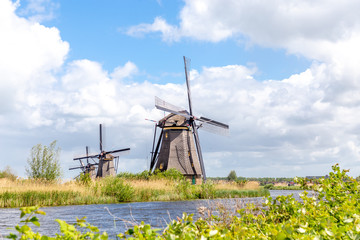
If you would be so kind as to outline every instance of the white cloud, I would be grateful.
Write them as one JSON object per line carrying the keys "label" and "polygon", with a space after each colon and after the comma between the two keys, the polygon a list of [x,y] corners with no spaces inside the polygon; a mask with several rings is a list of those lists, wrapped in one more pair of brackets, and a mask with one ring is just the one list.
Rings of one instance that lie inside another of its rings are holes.
{"label": "white cloud", "polygon": [[131,27],[127,30],[127,34],[131,36],[135,36],[140,37],[147,33],[156,32],[161,32],[163,40],[166,41],[172,42],[173,41],[178,41],[180,37],[179,29],[177,27],[170,25],[161,17],[156,17],[153,23],[151,24],[140,24],[136,26]]}
{"label": "white cloud", "polygon": [[319,1],[275,0],[263,2],[257,1],[211,0],[185,0],[185,4],[179,15],[180,21],[178,26],[169,25],[162,17],[156,17],[152,24],[142,23],[129,29],[128,34],[133,35],[154,32],[161,32],[163,41],[178,41],[184,37],[205,41],[217,42],[234,37],[239,39],[244,38],[253,43],[268,47],[286,48],[290,53],[300,54],[309,58],[329,62],[336,62],[339,58],[349,63],[355,62],[359,60],[352,51],[360,51],[358,44],[360,28],[360,17],[356,10],[360,8],[360,2],[355,0],[337,1]]}
{"label": "white cloud", "polygon": [[[153,24],[134,27],[132,34],[139,32],[161,31],[165,40],[177,40],[184,36],[211,41],[219,41],[242,33],[258,44],[285,48],[290,52],[295,52],[316,60],[308,70],[285,79],[262,81],[256,81],[256,69],[237,65],[206,67],[191,72],[191,79],[194,113],[229,124],[231,133],[228,138],[201,132],[200,137],[206,157],[205,164],[210,175],[219,175],[218,169],[222,169],[222,175],[227,175],[233,168],[241,175],[283,174],[289,176],[299,173],[316,175],[316,167],[326,167],[339,160],[346,167],[355,167],[358,161],[360,140],[357,135],[359,128],[359,71],[357,67],[359,52],[357,45],[359,39],[358,16],[350,9],[349,16],[343,16],[344,7],[336,2],[322,9],[324,2],[270,2],[264,5],[257,2],[221,1],[198,1],[187,1],[180,15],[182,20],[179,27],[169,26],[164,19],[158,18]],[[1,139],[2,152],[9,152],[8,158],[14,155],[6,149],[11,145],[24,150],[41,141],[46,144],[55,138],[61,143],[67,156],[84,145],[97,146],[97,124],[107,123],[109,147],[132,147],[132,153],[127,158],[127,170],[138,171],[147,164],[145,159],[151,145],[153,124],[144,119],[159,119],[165,114],[154,108],[154,95],[183,107],[187,106],[185,84],[154,84],[146,81],[138,83],[126,81],[139,72],[135,63],[128,62],[109,73],[96,61],[81,59],[64,64],[70,46],[60,38],[58,29],[45,27],[28,19],[19,17],[14,13],[15,5],[9,1],[0,0],[0,53],[0,94],[1,98],[0,129]],[[345,18],[339,24],[329,16]],[[349,1],[342,4],[355,8],[357,4]],[[68,167],[69,159],[63,159],[64,168]],[[23,166],[25,158],[18,160]],[[306,18],[308,11],[313,13]]]}
{"label": "white cloud", "polygon": [[56,81],[53,75],[62,65],[68,52],[69,45],[60,38],[59,31],[55,28],[47,28],[35,22],[31,22],[23,18],[18,17],[15,13],[16,4],[9,1],[2,0],[0,3],[0,30],[1,34],[0,43],[0,79],[1,89],[0,87],[1,104],[2,114],[7,112],[20,111],[26,107],[28,100],[30,105],[34,103],[37,92],[46,92],[49,87]]}
{"label": "white cloud", "polygon": [[18,13],[22,16],[27,16],[28,19],[33,22],[42,22],[46,21],[51,20],[55,17],[55,10],[59,8],[59,4],[56,3],[50,0],[27,0],[23,1],[17,0],[16,2],[18,6],[18,8],[21,7]]}
{"label": "white cloud", "polygon": [[133,63],[129,61],[123,66],[124,67],[120,66],[114,69],[113,73],[111,75],[112,78],[115,79],[121,80],[122,79],[131,77],[133,75],[138,73],[138,70],[137,66]]}

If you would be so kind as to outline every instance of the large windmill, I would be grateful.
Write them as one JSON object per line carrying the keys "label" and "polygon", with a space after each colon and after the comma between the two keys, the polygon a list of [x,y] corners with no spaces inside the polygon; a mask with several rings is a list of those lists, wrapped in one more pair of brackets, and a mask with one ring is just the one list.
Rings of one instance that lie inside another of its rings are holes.
{"label": "large windmill", "polygon": [[[203,117],[199,118],[193,115],[188,68],[187,70],[188,60],[184,56],[185,74],[186,80],[189,111],[166,102],[155,96],[155,105],[158,109],[171,113],[156,123],[150,169],[151,171],[158,169],[162,171],[172,168],[179,170],[184,176],[193,180],[193,182],[202,177],[203,181],[206,181],[206,176],[198,132],[198,128],[203,127],[208,130],[214,132],[227,134],[229,129],[228,125]],[[161,129],[161,130],[155,147],[156,131],[157,127]]]}
{"label": "large windmill", "polygon": [[[109,151],[103,151],[102,130],[102,123],[99,127],[100,147],[100,153],[96,154],[89,155],[88,151],[88,147],[86,147],[86,156],[77,157],[72,160],[78,160],[81,166],[77,167],[69,168],[69,170],[77,169],[81,169],[83,173],[88,173],[92,179],[98,177],[115,176],[118,167],[119,159],[119,154],[130,150],[130,148],[127,148]],[[83,160],[86,160],[86,164],[84,164]]]}

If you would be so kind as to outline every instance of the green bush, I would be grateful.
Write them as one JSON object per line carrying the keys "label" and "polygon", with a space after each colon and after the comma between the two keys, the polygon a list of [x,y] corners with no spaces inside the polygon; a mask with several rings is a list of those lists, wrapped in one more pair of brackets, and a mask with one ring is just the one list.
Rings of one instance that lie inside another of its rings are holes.
{"label": "green bush", "polygon": [[151,180],[162,179],[175,180],[175,181],[184,179],[184,177],[181,172],[175,169],[169,169],[165,171],[161,171],[157,169],[152,174],[150,170],[146,170],[140,173],[136,173],[122,172],[117,175],[117,177],[130,180]]}
{"label": "green bush", "polygon": [[134,190],[132,186],[128,184],[124,183],[123,179],[118,178],[110,176],[103,179],[102,180],[102,184],[100,189],[102,194],[106,195],[107,196],[115,197],[119,202],[127,202],[131,200],[133,198],[134,194]]}
{"label": "green bush", "polygon": [[195,195],[200,199],[211,199],[215,198],[216,194],[216,192],[214,184],[211,180],[209,180],[205,182],[207,183],[202,183],[201,185],[196,187],[196,191]]}
{"label": "green bush", "polygon": [[191,182],[185,179],[181,179],[183,180],[178,181],[175,187],[177,191],[181,196],[182,194],[182,199],[194,199],[195,186],[190,183]]}
{"label": "green bush", "polygon": [[179,171],[173,168],[167,170],[162,172],[159,172],[155,175],[162,177],[166,179],[173,180],[183,180],[184,178],[183,174]]}
{"label": "green bush", "polygon": [[227,180],[230,181],[236,181],[237,179],[237,175],[235,171],[236,170],[231,170],[228,176],[227,175]]}
{"label": "green bush", "polygon": [[264,188],[269,190],[274,188],[274,185],[272,184],[266,184],[264,187]]}
{"label": "green bush", "polygon": [[77,182],[82,185],[86,186],[90,186],[92,181],[90,176],[89,173],[81,173],[76,179]]}

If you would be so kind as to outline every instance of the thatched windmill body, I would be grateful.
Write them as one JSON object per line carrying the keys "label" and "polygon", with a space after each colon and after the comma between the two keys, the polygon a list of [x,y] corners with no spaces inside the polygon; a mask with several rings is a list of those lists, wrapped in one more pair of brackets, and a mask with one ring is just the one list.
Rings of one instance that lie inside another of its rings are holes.
{"label": "thatched windmill body", "polygon": [[[100,153],[94,154],[89,155],[88,151],[88,147],[86,147],[86,155],[74,158],[75,161],[79,161],[80,165],[81,166],[77,167],[69,168],[69,170],[77,169],[81,169],[82,173],[88,173],[91,178],[93,179],[97,177],[115,176],[118,168],[119,158],[119,154],[130,151],[130,148],[119,149],[110,151],[103,150],[102,131],[102,124],[100,124],[99,129],[100,145],[99,143],[100,149]],[[82,161],[86,160],[86,164]]]}
{"label": "thatched windmill body", "polygon": [[[187,94],[189,106],[189,111],[166,102],[155,96],[155,105],[158,109],[171,113],[156,123],[154,137],[153,148],[150,166],[151,171],[158,169],[162,171],[172,168],[179,170],[186,177],[193,180],[193,182],[200,180],[201,178],[206,182],[206,176],[198,131],[198,127],[207,127],[205,129],[215,132],[227,134],[229,129],[228,125],[203,117],[198,118],[193,115],[191,96],[189,81],[189,75],[187,67],[187,60],[184,56],[185,71],[187,90]],[[157,128],[161,129],[157,142],[155,147],[156,132]]]}

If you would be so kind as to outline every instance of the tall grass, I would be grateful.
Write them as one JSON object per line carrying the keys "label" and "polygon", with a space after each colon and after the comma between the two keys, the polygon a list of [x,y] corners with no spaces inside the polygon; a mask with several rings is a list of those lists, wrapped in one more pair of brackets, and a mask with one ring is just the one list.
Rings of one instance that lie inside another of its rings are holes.
{"label": "tall grass", "polygon": [[82,186],[74,181],[63,183],[57,183],[37,180],[19,180],[13,181],[6,179],[0,179],[0,207],[17,207],[38,205],[45,206],[77,205],[80,204],[109,203],[115,202],[114,198],[104,195],[97,194],[89,188]]}
{"label": "tall grass", "polygon": [[146,177],[146,174],[142,174],[142,177],[135,176],[108,177],[88,182],[85,184],[80,181],[70,181],[66,183],[29,180],[16,180],[0,179],[0,207],[17,207],[37,205],[46,206],[93,204],[128,202],[153,201],[169,201],[199,199],[206,199],[236,197],[254,197],[267,195],[268,191],[253,183],[248,183],[242,186],[235,183],[215,183],[208,180],[206,184],[196,185],[192,185],[190,181],[180,178],[174,173],[170,173],[168,177],[162,175],[155,177]]}

